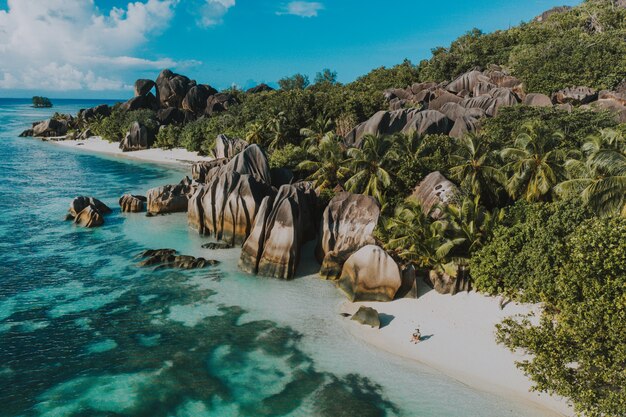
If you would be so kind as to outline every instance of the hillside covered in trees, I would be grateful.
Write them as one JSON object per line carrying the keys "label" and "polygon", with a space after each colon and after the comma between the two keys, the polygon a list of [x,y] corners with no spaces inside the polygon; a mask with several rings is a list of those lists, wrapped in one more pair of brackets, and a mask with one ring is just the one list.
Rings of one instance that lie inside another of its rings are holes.
{"label": "hillside covered in trees", "polygon": [[[434,48],[432,57],[415,65],[408,60],[391,68],[378,68],[348,84],[339,84],[332,70],[322,70],[312,82],[301,73],[279,80],[279,90],[263,85],[244,91],[232,88],[221,92],[165,69],[156,80],[137,80],[134,98],[115,107],[101,106],[56,121],[70,136],[83,137],[98,135],[131,151],[148,147],[180,147],[212,155],[221,135],[258,145],[267,155],[271,169],[288,170],[292,182],[311,180],[323,206],[340,190],[373,197],[380,206],[381,218],[375,230],[375,240],[402,268],[411,267],[438,291],[450,293],[470,288],[502,298],[503,309],[510,300],[544,303],[542,316],[506,320],[498,329],[498,339],[510,349],[522,349],[533,356],[519,365],[536,383],[536,389],[565,396],[586,416],[623,416],[626,403],[626,4],[620,0],[586,0],[578,7],[558,9],[517,27],[488,34],[474,29],[447,47]],[[49,122],[33,134],[54,136]]]}

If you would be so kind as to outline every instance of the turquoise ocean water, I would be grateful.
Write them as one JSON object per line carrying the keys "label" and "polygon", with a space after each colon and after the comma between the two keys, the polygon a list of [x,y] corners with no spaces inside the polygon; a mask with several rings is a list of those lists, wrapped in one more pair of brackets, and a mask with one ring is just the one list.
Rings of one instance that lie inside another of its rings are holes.
{"label": "turquoise ocean water", "polygon": [[[117,200],[124,192],[143,193],[153,186],[180,181],[185,169],[119,159],[68,149],[30,138],[16,137],[32,121],[45,118],[55,111],[75,113],[79,108],[94,106],[95,102],[55,100],[55,109],[31,109],[27,100],[0,99],[0,416],[357,416],[490,417],[551,415],[526,405],[474,390],[432,370],[375,350],[352,338],[340,323],[336,308],[342,297],[331,284],[308,276],[289,282],[247,276],[236,271],[237,250],[211,251],[200,248],[206,240],[187,228],[185,214],[147,218],[142,214],[120,214]],[[144,249],[175,248],[182,253],[221,260],[219,267],[191,272],[137,268],[135,256]],[[70,200],[77,195],[93,195],[115,209],[101,229],[86,230],[63,221]],[[302,274],[314,272],[305,266]]]}

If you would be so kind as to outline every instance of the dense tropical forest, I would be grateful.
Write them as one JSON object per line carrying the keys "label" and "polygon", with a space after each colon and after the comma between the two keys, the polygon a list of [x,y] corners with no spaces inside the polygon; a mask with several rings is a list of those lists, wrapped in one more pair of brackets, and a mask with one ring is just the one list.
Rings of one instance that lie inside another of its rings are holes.
{"label": "dense tropical forest", "polygon": [[[155,132],[154,146],[166,148],[180,147],[210,155],[217,135],[224,134],[261,145],[266,150],[272,167],[290,169],[298,179],[312,180],[327,200],[339,189],[374,196],[382,206],[383,218],[376,233],[378,241],[399,263],[446,276],[469,275],[474,289],[501,297],[503,309],[509,301],[542,302],[544,307],[541,316],[510,319],[498,326],[498,340],[510,348],[529,352],[532,358],[519,364],[540,390],[569,397],[579,412],[589,416],[624,416],[626,402],[626,123],[614,112],[591,107],[583,101],[572,100],[568,106],[537,106],[521,104],[499,108],[492,116],[481,119],[480,127],[453,138],[446,134],[407,132],[363,136],[358,146],[347,146],[345,137],[379,111],[389,110],[389,89],[402,89],[417,83],[446,83],[473,69],[496,69],[523,82],[523,91],[550,95],[568,87],[583,86],[596,91],[609,91],[626,105],[626,8],[622,0],[587,0],[577,7],[559,10],[514,28],[485,34],[475,28],[446,47],[435,48],[431,58],[415,65],[408,60],[391,68],[380,67],[348,84],[337,83],[337,74],[326,68],[311,81],[301,73],[280,80],[278,89],[265,88],[246,92],[234,88],[221,92],[228,95],[228,105],[221,111],[159,127],[154,109],[131,110],[117,105],[109,115],[94,116],[88,124],[91,133],[120,142],[135,120]],[[410,196],[418,183],[435,170],[454,183],[460,192],[447,205],[426,209]],[[420,109],[425,104],[403,99],[399,107]]]}

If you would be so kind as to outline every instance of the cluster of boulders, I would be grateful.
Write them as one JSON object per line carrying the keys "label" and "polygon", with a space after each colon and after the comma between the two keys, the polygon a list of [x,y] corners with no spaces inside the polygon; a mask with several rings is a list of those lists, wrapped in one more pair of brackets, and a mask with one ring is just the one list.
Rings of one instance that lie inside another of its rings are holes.
{"label": "cluster of boulders", "polygon": [[210,266],[217,265],[218,261],[214,260],[210,260],[200,257],[197,258],[189,255],[177,255],[177,251],[173,249],[159,249],[155,250],[147,250],[138,255],[140,257],[145,259],[138,264],[142,267],[151,266],[155,266],[155,269],[171,268],[186,269],[198,269]]}
{"label": "cluster of boulders", "polygon": [[485,71],[475,69],[465,73],[449,83],[418,83],[404,89],[398,88],[385,90],[385,96],[391,108],[387,111],[381,111],[357,126],[344,139],[348,146],[359,146],[364,136],[368,134],[376,135],[397,133],[444,134],[457,138],[479,129],[482,118],[496,116],[500,108],[520,104],[532,106],[554,106],[569,112],[576,106],[597,110],[611,110],[621,122],[626,122],[626,82],[619,86],[613,91],[599,91],[586,87],[571,87],[555,92],[551,97],[537,93],[526,94],[522,82],[499,67],[493,66]]}
{"label": "cluster of boulders", "polygon": [[112,212],[112,210],[105,204],[96,198],[84,196],[80,196],[75,198],[74,198],[70,205],[66,219],[67,220],[71,220],[76,224],[85,227],[90,228],[102,226],[104,223],[104,215]]}
{"label": "cluster of boulders", "polygon": [[119,200],[119,204],[122,212],[135,213],[142,212],[146,210],[147,197],[139,195],[128,194],[124,194]]}

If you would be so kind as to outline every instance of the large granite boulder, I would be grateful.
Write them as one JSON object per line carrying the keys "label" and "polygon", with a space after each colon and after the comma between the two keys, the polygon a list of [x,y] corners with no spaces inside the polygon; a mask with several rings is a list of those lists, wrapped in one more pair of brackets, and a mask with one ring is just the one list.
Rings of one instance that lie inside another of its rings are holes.
{"label": "large granite boulder", "polygon": [[275,90],[274,89],[268,85],[264,83],[262,83],[258,85],[247,90],[246,93],[253,94],[264,92],[267,92]]}
{"label": "large granite boulder", "polygon": [[135,81],[134,88],[134,95],[135,97],[148,95],[153,88],[156,87],[156,83],[149,79],[139,79]]}
{"label": "large granite boulder", "polygon": [[151,214],[161,214],[179,212],[187,212],[189,199],[195,191],[194,187],[190,179],[186,176],[179,184],[173,185],[166,185],[148,190],[147,195],[147,211]]}
{"label": "large granite boulder", "polygon": [[407,134],[416,133],[419,135],[432,134],[448,134],[452,127],[452,123],[445,114],[435,110],[425,110],[412,113],[410,118],[400,132]]}
{"label": "large granite boulder", "polygon": [[88,121],[96,118],[97,117],[106,117],[110,116],[112,110],[110,106],[106,104],[102,104],[88,109],[82,109],[78,112],[77,117],[82,120]]}
{"label": "large granite boulder", "polygon": [[438,218],[441,214],[440,210],[434,207],[440,204],[446,204],[458,196],[459,191],[455,184],[450,181],[438,171],[435,171],[426,176],[413,191],[411,197],[416,199],[420,202],[421,206],[425,213],[430,213],[433,218]]}
{"label": "large granite boulder", "polygon": [[154,140],[154,136],[148,128],[138,122],[134,122],[125,137],[120,143],[119,147],[123,152],[141,150],[148,149],[152,144]]}
{"label": "large granite boulder", "polygon": [[170,107],[181,108],[184,99],[187,93],[197,83],[182,75],[176,74],[166,68],[159,75],[156,81],[157,98],[162,108],[166,108]]}
{"label": "large granite boulder", "polygon": [[247,147],[242,151],[235,155],[221,170],[224,171],[231,171],[243,174],[247,174],[254,177],[259,181],[269,185],[271,184],[271,173],[268,160],[263,150],[258,145],[254,144]]}
{"label": "large granite boulder", "polygon": [[307,231],[311,226],[312,222],[310,205],[312,202],[298,185],[282,185],[275,198],[266,197],[263,201],[255,220],[252,232],[244,244],[239,265],[245,271],[263,276],[287,279],[292,279],[296,272],[300,257],[301,247],[307,237]]}
{"label": "large granite boulder", "polygon": [[236,138],[230,138],[223,134],[221,134],[216,137],[215,154],[215,158],[219,159],[224,158],[230,159],[243,150],[247,147],[248,143],[242,139]]}
{"label": "large granite boulder", "polygon": [[96,209],[93,205],[89,205],[79,212],[74,219],[74,223],[81,226],[89,228],[98,227],[104,225],[104,219],[102,213]]}
{"label": "large granite boulder", "polygon": [[551,98],[546,95],[538,93],[530,93],[526,95],[523,101],[524,105],[535,107],[552,107],[553,105]]}
{"label": "large granite boulder", "polygon": [[67,122],[63,120],[59,120],[52,118],[51,119],[41,122],[35,125],[32,130],[32,135],[36,137],[55,137],[62,136],[66,134],[68,130],[68,126]]}
{"label": "large granite boulder", "polygon": [[122,212],[128,212],[135,213],[144,211],[146,207],[147,198],[145,196],[128,194],[124,194],[119,200],[119,204]]}
{"label": "large granite boulder", "polygon": [[464,116],[456,119],[452,128],[449,133],[449,136],[453,138],[461,138],[469,133],[474,133],[479,131],[481,126],[480,119],[475,117],[469,116]]}
{"label": "large granite boulder", "polygon": [[480,71],[476,70],[472,70],[463,74],[458,77],[453,81],[446,86],[446,90],[454,94],[456,94],[464,90],[472,92],[477,85],[482,82],[488,83],[491,81],[489,77],[484,74]]}
{"label": "large granite boulder", "polygon": [[180,109],[172,107],[169,108],[157,110],[156,117],[160,125],[183,124],[185,121],[186,116],[185,112]]}
{"label": "large granite boulder", "polygon": [[557,14],[561,14],[566,12],[572,9],[572,7],[570,6],[558,6],[550,9],[544,12],[540,15],[535,17],[534,20],[538,22],[544,22],[551,16]]}
{"label": "large granite boulder", "polygon": [[363,247],[349,257],[343,266],[340,278],[336,285],[343,290],[351,301],[392,301],[402,284],[400,270],[396,262],[380,247],[373,245],[368,245]]}
{"label": "large granite boulder", "polygon": [[437,90],[435,94],[436,94],[436,98],[432,99],[428,104],[428,110],[436,110],[440,111],[445,104],[450,103],[460,103],[463,99],[463,98],[444,90]]}
{"label": "large granite boulder", "polygon": [[210,115],[221,112],[226,111],[229,107],[238,103],[236,97],[228,93],[219,93],[211,96],[207,98],[205,109],[205,114]]}
{"label": "large granite boulder", "polygon": [[625,87],[625,91],[620,92],[616,91],[614,91],[604,90],[599,93],[598,98],[600,100],[614,100],[620,103],[621,104],[626,106],[626,89]]}
{"label": "large granite boulder", "polygon": [[466,268],[453,264],[449,264],[439,268],[431,270],[425,279],[426,283],[439,293],[444,294],[449,294],[454,295],[459,292],[472,290],[471,279],[468,271]]}
{"label": "large granite boulder", "polygon": [[358,125],[345,137],[345,141],[348,146],[359,147],[364,136],[369,135],[379,135],[396,133],[401,131],[406,125],[409,119],[419,112],[417,109],[402,109],[393,111],[380,111],[375,114],[368,120]]}
{"label": "large granite boulder", "polygon": [[121,105],[121,109],[128,111],[143,110],[141,109],[155,110],[159,109],[159,103],[156,97],[151,93],[147,93],[149,94],[134,97],[130,99]]}
{"label": "large granite boulder", "polygon": [[626,105],[622,104],[623,102],[619,100],[611,99],[600,99],[591,103],[590,107],[595,110],[606,110],[614,114],[618,123],[626,123]]}
{"label": "large granite boulder", "polygon": [[195,162],[192,166],[192,179],[200,183],[204,183],[209,181],[212,177],[213,173],[217,173],[222,166],[226,165],[229,161],[225,157],[220,159],[215,159],[208,161],[203,161]]}
{"label": "large granite boulder", "polygon": [[80,196],[74,198],[70,204],[68,212],[68,219],[72,219],[76,217],[82,210],[89,206],[93,206],[97,210],[103,214],[107,214],[113,211],[105,204],[101,201],[93,197],[84,196]]}
{"label": "large granite boulder", "polygon": [[500,105],[497,99],[495,99],[489,96],[480,96],[478,97],[469,97],[462,100],[459,104],[463,107],[469,109],[474,108],[483,110],[487,116],[491,117],[495,116]]}
{"label": "large granite boulder", "polygon": [[212,86],[202,84],[191,87],[185,96],[182,102],[182,108],[185,110],[190,111],[198,115],[204,114],[207,105],[207,101],[209,97],[217,93],[217,91]]}
{"label": "large granite boulder", "polygon": [[587,87],[571,87],[555,92],[552,97],[552,101],[556,104],[564,104],[566,103],[574,105],[582,105],[587,104],[598,99],[598,92],[594,89]]}
{"label": "large granite boulder", "polygon": [[319,239],[315,251],[317,259],[322,265],[320,272],[320,276],[325,279],[335,280],[339,278],[344,263],[349,256],[364,246],[375,243],[373,233],[380,215],[380,208],[377,202],[373,197],[345,192],[340,192],[330,201],[323,214]]}

